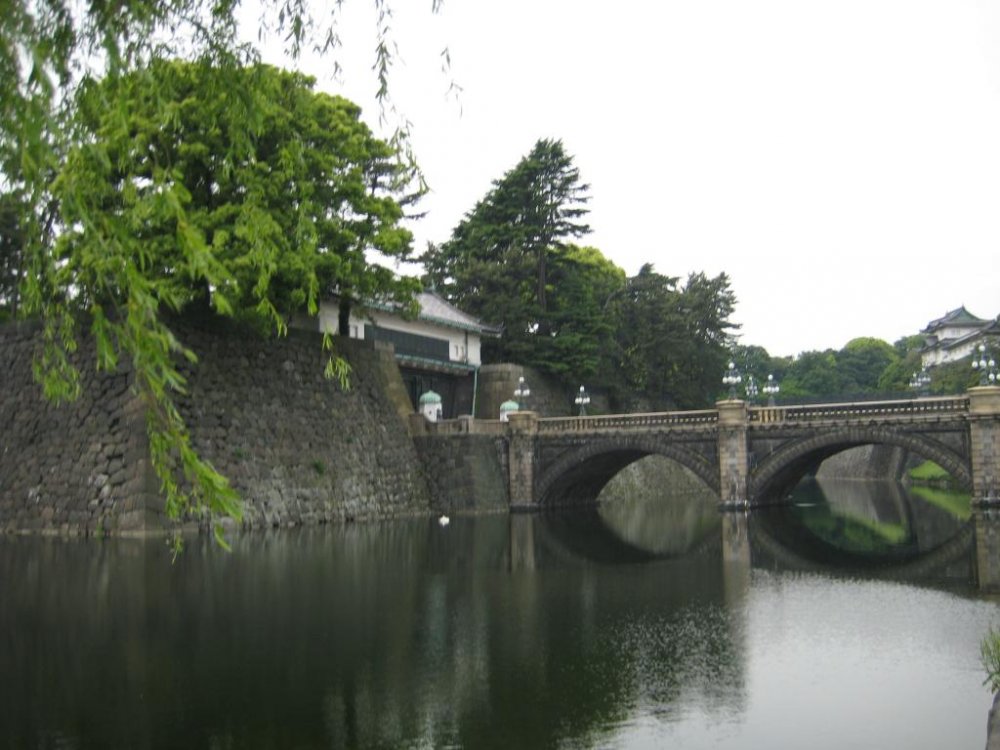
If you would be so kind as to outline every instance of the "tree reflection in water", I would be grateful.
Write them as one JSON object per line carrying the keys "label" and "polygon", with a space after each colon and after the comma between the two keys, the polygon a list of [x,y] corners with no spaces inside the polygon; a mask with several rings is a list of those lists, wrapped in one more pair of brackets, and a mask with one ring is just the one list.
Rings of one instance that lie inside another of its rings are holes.
{"label": "tree reflection in water", "polygon": [[[444,529],[432,519],[236,536],[229,555],[206,540],[193,540],[175,565],[161,542],[0,539],[0,747],[140,747],[548,748],[553,747],[890,747],[903,735],[909,748],[982,745],[989,696],[980,688],[978,641],[997,611],[988,601],[905,585],[772,572],[750,555],[752,517],[719,514],[708,501],[714,532],[705,513],[677,510],[645,516],[650,526],[625,520],[612,530],[597,513],[456,518]],[[870,712],[874,693],[893,698],[874,718]]]}

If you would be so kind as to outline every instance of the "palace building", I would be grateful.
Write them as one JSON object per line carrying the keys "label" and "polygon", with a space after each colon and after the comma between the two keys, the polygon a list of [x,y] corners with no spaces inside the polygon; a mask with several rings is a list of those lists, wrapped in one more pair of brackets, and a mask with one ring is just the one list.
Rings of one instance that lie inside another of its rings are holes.
{"label": "palace building", "polygon": [[929,323],[920,333],[925,336],[925,344],[922,350],[922,365],[926,368],[959,360],[971,355],[975,347],[989,339],[993,340],[1000,337],[1000,325],[997,320],[983,319],[976,317],[962,306]]}
{"label": "palace building", "polygon": [[[416,318],[408,319],[397,304],[368,303],[360,309],[351,309],[347,329],[350,338],[383,342],[391,344],[414,409],[418,408],[421,395],[432,391],[441,396],[441,416],[446,419],[473,413],[475,394],[481,360],[481,341],[484,336],[499,336],[499,329],[476,319],[453,306],[433,291],[423,291],[416,296],[419,312]],[[322,303],[319,314],[319,330],[337,333],[339,329],[339,300],[332,299]]]}

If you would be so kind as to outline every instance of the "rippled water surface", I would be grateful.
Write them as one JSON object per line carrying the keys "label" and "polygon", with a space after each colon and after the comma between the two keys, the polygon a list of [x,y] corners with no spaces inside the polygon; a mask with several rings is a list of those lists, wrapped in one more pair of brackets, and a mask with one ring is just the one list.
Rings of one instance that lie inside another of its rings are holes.
{"label": "rippled water surface", "polygon": [[594,513],[572,515],[457,518],[446,528],[428,520],[236,536],[230,554],[197,539],[174,565],[163,543],[0,538],[0,747],[139,748],[662,748],[982,748],[991,697],[983,686],[977,647],[988,626],[1000,622],[997,601],[979,595],[969,581],[929,586],[786,570],[773,555],[762,562],[724,553],[725,525],[698,519],[697,533],[685,531],[681,557],[675,543],[640,547]]}

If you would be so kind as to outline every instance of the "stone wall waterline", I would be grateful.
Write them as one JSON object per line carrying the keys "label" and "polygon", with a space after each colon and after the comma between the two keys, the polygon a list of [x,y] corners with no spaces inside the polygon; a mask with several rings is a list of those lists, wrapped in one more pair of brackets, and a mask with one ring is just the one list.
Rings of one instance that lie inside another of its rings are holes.
{"label": "stone wall waterline", "polygon": [[[198,452],[230,480],[243,499],[243,524],[250,528],[351,521],[430,513],[431,501],[421,462],[399,411],[390,396],[392,379],[400,377],[392,355],[360,342],[337,339],[338,352],[352,365],[351,386],[345,390],[323,376],[324,357],[319,334],[294,330],[280,339],[258,337],[219,320],[204,324],[178,323],[174,333],[199,356],[197,365],[183,365],[189,392],[176,401]],[[0,326],[0,426],[0,531],[99,535],[160,532],[178,527],[163,515],[163,501],[150,466],[143,407],[132,386],[130,372],[100,373],[95,370],[91,344],[82,341],[77,358],[84,392],[78,401],[58,406],[47,402],[31,375],[31,361],[40,339],[36,325]]]}

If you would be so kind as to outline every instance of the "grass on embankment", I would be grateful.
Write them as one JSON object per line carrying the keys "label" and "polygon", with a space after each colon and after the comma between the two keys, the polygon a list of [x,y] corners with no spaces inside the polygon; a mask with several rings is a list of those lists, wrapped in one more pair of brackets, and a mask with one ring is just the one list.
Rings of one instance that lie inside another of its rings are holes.
{"label": "grass on embankment", "polygon": [[981,663],[987,675],[983,685],[988,685],[993,693],[1000,691],[1000,634],[991,627],[981,643]]}
{"label": "grass on embankment", "polygon": [[951,476],[948,472],[933,461],[927,460],[916,467],[909,470],[908,474],[911,479],[917,482],[951,482]]}

